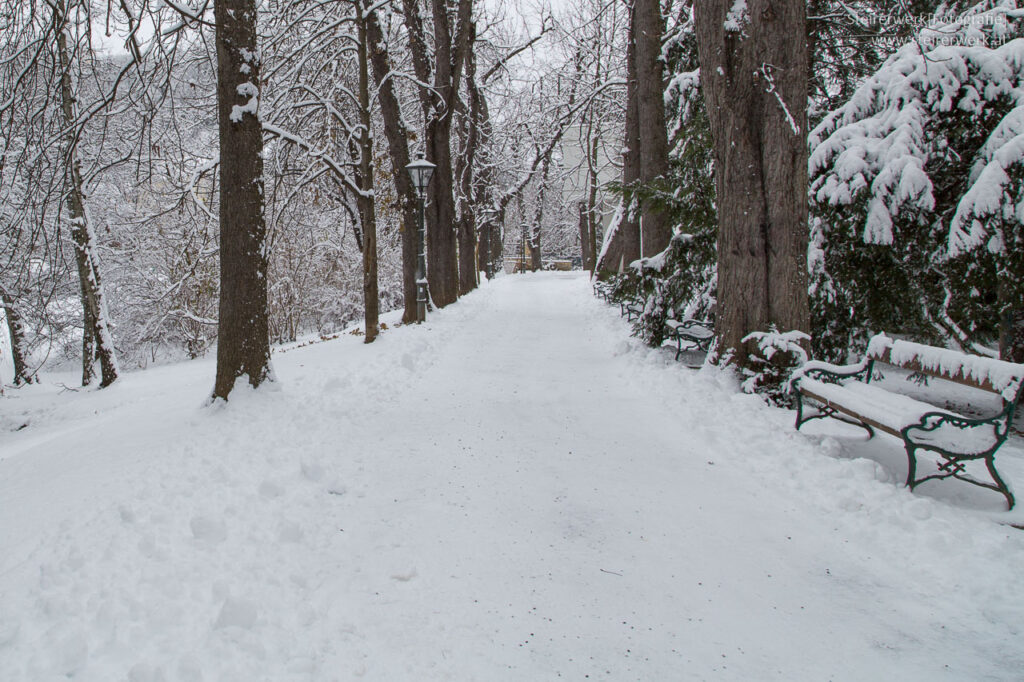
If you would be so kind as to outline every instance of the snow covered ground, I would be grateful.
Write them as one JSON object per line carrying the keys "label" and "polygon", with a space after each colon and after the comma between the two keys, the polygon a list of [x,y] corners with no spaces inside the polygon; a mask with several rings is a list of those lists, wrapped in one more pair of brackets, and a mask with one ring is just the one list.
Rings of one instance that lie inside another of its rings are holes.
{"label": "snow covered ground", "polygon": [[[62,391],[55,376],[42,386],[10,391],[0,406],[0,680],[7,681],[416,680],[1019,680],[1024,669],[1024,533],[998,522],[1024,522],[1024,513],[1001,513],[1001,496],[957,482],[928,483],[912,495],[898,484],[906,472],[900,443],[881,435],[868,443],[855,431],[794,433],[791,413],[766,407],[716,370],[693,371],[672,361],[673,351],[639,346],[614,309],[592,298],[586,278],[564,273],[500,278],[423,324],[390,329],[368,347],[355,335],[274,354],[278,383],[269,390],[237,390],[227,407],[204,407],[215,369],[209,360],[135,372],[105,391]],[[1024,482],[1024,453],[1016,442],[997,457],[1011,481]]]}

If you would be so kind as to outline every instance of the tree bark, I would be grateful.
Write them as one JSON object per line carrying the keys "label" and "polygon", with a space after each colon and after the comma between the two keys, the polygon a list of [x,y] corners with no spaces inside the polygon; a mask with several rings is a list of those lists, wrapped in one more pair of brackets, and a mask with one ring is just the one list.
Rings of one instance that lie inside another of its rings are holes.
{"label": "tree bark", "polygon": [[66,197],[71,234],[75,249],[76,263],[79,276],[83,315],[83,386],[90,385],[94,377],[94,362],[99,359],[101,371],[100,387],[106,387],[117,379],[119,371],[100,274],[99,261],[95,235],[86,210],[86,199],[77,144],[78,135],[76,127],[78,123],[77,95],[73,75],[72,54],[68,39],[69,25],[68,8],[64,3],[54,5],[53,15],[60,72],[60,85],[63,120],[67,131],[65,135],[68,192]]}
{"label": "tree bark", "polygon": [[808,238],[807,211],[807,68],[805,3],[801,0],[748,0],[745,12],[737,15],[734,0],[704,0],[695,6],[702,84],[714,144],[719,223],[718,242],[718,306],[716,324],[720,347],[733,362],[744,367],[756,346],[742,341],[750,332],[767,330],[773,323],[781,330],[809,330],[806,263]]}
{"label": "tree bark", "polygon": [[529,252],[528,256],[531,270],[535,272],[542,269],[541,234],[544,212],[544,205],[546,198],[550,167],[550,155],[544,158],[540,183],[537,193],[537,199],[530,225],[528,242]]}
{"label": "tree bark", "polygon": [[15,385],[30,384],[35,380],[34,373],[30,369],[27,362],[28,352],[23,320],[17,304],[8,290],[0,286],[0,298],[2,298],[7,323],[10,333],[14,376],[12,381]]}
{"label": "tree bark", "polygon": [[494,164],[490,158],[486,142],[492,138],[493,132],[486,95],[477,82],[475,76],[475,55],[471,50],[467,57],[473,64],[473,75],[467,78],[467,90],[470,102],[470,115],[474,121],[478,148],[474,156],[479,170],[475,178],[475,206],[486,208],[484,224],[478,230],[478,266],[483,268],[488,279],[494,278],[496,253],[500,255],[501,241],[499,222],[505,210],[495,198]]}
{"label": "tree bark", "polygon": [[[416,260],[417,200],[416,192],[406,169],[411,160],[408,143],[409,135],[394,88],[390,62],[376,10],[366,14],[366,28],[375,85],[377,90],[392,169],[392,177],[402,214],[402,227],[401,231],[404,308],[402,320],[404,324],[416,321],[416,283],[415,278]],[[370,4],[369,0],[364,0],[364,7]]]}
{"label": "tree bark", "polygon": [[[367,20],[362,3],[358,0],[353,3],[358,16],[358,90],[361,130],[357,146],[359,155],[358,176],[361,193],[357,202],[363,231],[363,288],[364,310],[364,343],[372,343],[379,333],[379,303],[377,237],[374,190],[372,121],[370,111]],[[405,173],[404,167],[400,172]]]}
{"label": "tree bark", "polygon": [[493,226],[489,218],[481,225],[479,229],[477,250],[479,263],[487,280],[493,279],[493,260],[491,256],[491,239]]}
{"label": "tree bark", "polygon": [[[458,299],[459,281],[456,240],[456,221],[453,192],[454,176],[451,155],[451,136],[452,116],[468,49],[472,0],[458,0],[455,21],[457,32],[453,34],[446,0],[430,0],[434,34],[433,89],[420,88],[420,95],[426,121],[426,156],[436,167],[428,191],[428,202],[426,207],[428,279],[431,299],[437,307],[444,307]],[[429,82],[429,62],[417,0],[402,0],[415,72],[422,83]]]}
{"label": "tree bark", "polygon": [[580,201],[578,206],[579,216],[579,232],[581,248],[581,260],[583,269],[587,270],[591,257],[590,250],[591,240],[589,232],[590,230],[590,222],[587,209],[587,205],[585,201]]}
{"label": "tree bark", "polygon": [[606,238],[609,242],[603,250],[597,269],[604,274],[616,274],[633,262],[641,257],[641,245],[639,221],[639,208],[634,200],[633,191],[640,178],[640,162],[641,145],[640,141],[636,54],[633,22],[629,23],[627,54],[627,100],[624,139],[622,182],[624,191],[616,217]]}
{"label": "tree bark", "polygon": [[270,378],[270,356],[267,305],[267,260],[264,252],[266,232],[264,217],[262,131],[256,108],[259,96],[260,66],[257,41],[255,0],[217,0],[215,7],[218,84],[217,89],[220,165],[220,287],[217,367],[213,398],[227,399],[238,378],[245,375],[251,386],[257,387]]}
{"label": "tree bark", "polygon": [[[663,64],[661,60],[661,43],[665,28],[659,0],[635,0],[632,13],[636,77],[636,97],[640,158],[639,181],[648,187],[663,177],[668,168],[668,145],[665,115]],[[649,200],[643,202],[641,213],[641,254],[645,257],[654,256],[667,248],[672,236],[672,226],[668,215],[656,202]]]}
{"label": "tree bark", "polygon": [[[469,110],[466,114],[463,151],[457,165],[461,199],[462,203],[458,228],[459,294],[464,295],[477,288],[478,282],[476,205],[474,189],[475,158],[479,143],[479,92],[475,86],[476,70],[475,57],[471,49],[465,57],[465,75],[469,97]],[[475,24],[471,21],[469,38],[470,44],[475,40]]]}

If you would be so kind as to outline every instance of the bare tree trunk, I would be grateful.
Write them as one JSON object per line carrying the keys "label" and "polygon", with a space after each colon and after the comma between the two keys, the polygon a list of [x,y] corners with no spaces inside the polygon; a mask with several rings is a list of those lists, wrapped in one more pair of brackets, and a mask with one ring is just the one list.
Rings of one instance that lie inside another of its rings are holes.
{"label": "bare tree trunk", "polygon": [[490,218],[479,228],[478,244],[477,248],[479,261],[485,275],[488,280],[492,279],[494,274],[493,269],[493,260],[491,254],[491,241],[493,226]]}
{"label": "bare tree trunk", "polygon": [[[357,201],[363,230],[363,283],[365,343],[372,343],[379,333],[379,306],[377,238],[374,190],[372,121],[370,109],[367,22],[361,0],[355,0],[354,4],[358,17],[358,56],[359,78],[358,90],[361,129],[358,143],[359,161],[358,171],[361,194]],[[404,169],[395,172],[406,173]]]}
{"label": "bare tree trunk", "polygon": [[606,236],[607,243],[596,266],[603,274],[614,274],[641,257],[640,229],[638,221],[639,209],[631,192],[640,178],[641,150],[637,82],[637,68],[635,56],[633,25],[630,21],[627,55],[627,100],[625,126],[622,182],[625,189],[625,195],[621,201],[617,216]]}
{"label": "bare tree trunk", "polygon": [[468,75],[466,80],[470,106],[470,116],[474,123],[478,150],[474,155],[480,170],[475,179],[475,206],[486,208],[484,224],[479,228],[478,266],[483,268],[488,279],[494,278],[495,270],[495,253],[500,252],[501,244],[499,224],[500,216],[504,214],[504,208],[499,206],[494,197],[494,165],[489,157],[486,142],[492,138],[493,131],[486,96],[477,83],[475,76],[476,62],[474,54],[471,50],[467,57],[467,70],[472,62],[472,73]]}
{"label": "bare tree trunk", "polygon": [[435,42],[434,64],[435,90],[441,95],[442,101],[436,103],[427,125],[427,139],[436,168],[431,186],[431,201],[427,207],[428,277],[432,301],[440,308],[458,300],[459,278],[456,244],[456,222],[453,191],[455,181],[451,156],[451,130],[455,102],[465,60],[471,0],[460,0],[456,24],[459,30],[453,41],[447,0],[431,0]]}
{"label": "bare tree trunk", "polygon": [[733,362],[744,366],[755,347],[741,340],[748,334],[775,325],[781,330],[809,330],[806,261],[808,238],[807,213],[807,68],[805,2],[801,0],[748,0],[745,6],[730,0],[705,0],[695,5],[703,89],[714,143],[719,223],[718,246],[718,310],[716,321],[721,350],[734,349]]}
{"label": "bare tree trunk", "polygon": [[255,0],[216,0],[217,88],[220,161],[220,288],[217,369],[213,397],[227,400],[238,378],[244,375],[254,388],[270,378],[270,357],[267,305],[267,259],[264,251],[266,232],[264,217],[262,130],[256,109],[259,97],[260,65],[257,41]]}
{"label": "bare tree trunk", "polygon": [[68,7],[59,2],[54,8],[53,18],[57,42],[63,119],[66,127],[66,157],[68,181],[67,205],[72,239],[74,243],[83,309],[83,386],[91,384],[94,374],[94,363],[98,358],[101,369],[100,387],[108,386],[116,380],[119,372],[100,275],[99,260],[95,235],[86,210],[86,200],[77,145],[78,134],[76,129],[78,116],[76,88],[73,79],[72,53],[68,38],[69,24]]}
{"label": "bare tree trunk", "polygon": [[[404,309],[402,323],[410,323],[416,321],[416,259],[417,197],[406,167],[411,161],[408,143],[409,138],[391,76],[391,67],[377,13],[374,9],[366,14],[366,28],[375,85],[377,90],[393,173],[392,178],[402,212],[402,256]],[[370,4],[369,0],[364,0],[364,7]]]}
{"label": "bare tree trunk", "polygon": [[5,288],[0,287],[0,298],[2,298],[7,323],[10,333],[14,376],[12,382],[16,385],[33,383],[35,378],[27,363],[27,357],[26,338],[23,320],[16,303]]}
{"label": "bare tree trunk", "polygon": [[450,149],[451,139],[451,113],[447,112],[439,114],[442,118],[432,118],[427,127],[428,159],[436,165],[433,178],[428,190],[428,201],[426,207],[427,275],[431,299],[437,307],[445,307],[458,299],[458,270],[456,244],[456,219],[452,192],[453,168]]}
{"label": "bare tree trunk", "polygon": [[592,276],[596,274],[596,263],[598,258],[597,243],[598,245],[597,193],[599,184],[598,171],[598,159],[600,139],[600,127],[595,133],[592,113],[588,126],[588,138],[590,142],[587,149],[588,161],[588,191],[585,208],[587,225],[585,230],[589,240],[585,250],[588,255],[584,260],[583,268],[590,272]]}
{"label": "bare tree trunk", "polygon": [[[636,71],[636,94],[640,155],[641,160],[639,178],[644,185],[648,185],[663,177],[668,168],[668,147],[664,100],[663,64],[661,60],[661,45],[664,27],[659,0],[633,0],[634,4],[632,15]],[[664,210],[649,200],[643,203],[641,215],[641,250],[644,257],[654,256],[667,248],[672,236],[671,223]]]}
{"label": "bare tree trunk", "polygon": [[[479,142],[479,114],[478,103],[479,93],[475,87],[476,61],[473,52],[469,50],[465,59],[465,75],[470,102],[466,118],[464,151],[457,165],[462,201],[458,228],[459,294],[465,295],[477,287],[478,281],[476,207],[474,188],[475,157]],[[468,39],[470,43],[475,42],[475,23],[471,22],[470,34]]]}
{"label": "bare tree trunk", "polygon": [[467,206],[467,210],[460,216],[458,231],[459,258],[459,295],[465,295],[477,287],[478,283],[476,220],[472,209]]}
{"label": "bare tree trunk", "polygon": [[589,233],[590,227],[590,221],[588,216],[587,205],[585,201],[580,201],[578,206],[579,214],[579,232],[581,248],[581,258],[583,270],[587,270],[591,259],[590,247],[591,245],[591,238]]}
{"label": "bare tree trunk", "polygon": [[550,155],[543,160],[543,168],[540,183],[537,194],[537,201],[533,216],[530,222],[529,238],[528,240],[530,265],[531,270],[535,272],[542,269],[541,235],[544,216],[544,203],[546,199],[550,166]]}
{"label": "bare tree trunk", "polygon": [[[420,88],[420,95],[426,121],[426,149],[428,160],[435,164],[433,179],[428,189],[428,203],[426,207],[428,277],[431,300],[440,308],[458,299],[459,281],[456,240],[456,226],[453,190],[454,176],[451,155],[451,136],[452,116],[467,54],[472,47],[469,40],[472,0],[458,0],[454,22],[458,32],[452,34],[452,22],[446,0],[430,0],[434,34],[433,89]],[[402,0],[414,69],[422,83],[429,82],[429,62],[417,0]]]}

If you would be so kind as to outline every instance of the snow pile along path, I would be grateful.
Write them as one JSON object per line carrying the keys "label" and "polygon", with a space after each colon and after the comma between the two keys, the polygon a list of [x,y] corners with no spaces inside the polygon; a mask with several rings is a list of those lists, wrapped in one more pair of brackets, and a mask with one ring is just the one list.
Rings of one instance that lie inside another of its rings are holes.
{"label": "snow pile along path", "polygon": [[[793,432],[791,413],[766,408],[716,370],[689,371],[672,361],[672,352],[641,348],[613,309],[591,298],[587,280],[574,273],[500,278],[419,326],[393,328],[367,347],[354,335],[274,355],[279,383],[270,390],[238,390],[226,408],[202,407],[214,369],[208,360],[137,373],[105,391],[70,393],[46,386],[17,391],[3,402],[5,430],[0,438],[0,679],[5,681],[416,680],[687,679],[908,680],[1018,679],[1024,664],[1024,592],[1019,585],[1024,533],[992,522],[993,514],[906,492],[893,482],[902,472],[845,455],[836,439]],[[1018,461],[1022,452],[1006,447],[999,458]]]}

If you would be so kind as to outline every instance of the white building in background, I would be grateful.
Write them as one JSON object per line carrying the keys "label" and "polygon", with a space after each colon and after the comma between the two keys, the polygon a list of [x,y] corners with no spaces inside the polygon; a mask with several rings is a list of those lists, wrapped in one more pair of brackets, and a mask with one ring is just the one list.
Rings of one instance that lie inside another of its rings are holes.
{"label": "white building in background", "polygon": [[[587,130],[585,126],[575,125],[567,130],[560,145],[562,156],[561,166],[567,174],[562,193],[562,200],[565,205],[575,207],[579,201],[586,201],[589,184],[589,170],[585,149]],[[615,196],[601,189],[604,185],[621,179],[621,154],[622,150],[621,131],[610,131],[606,129],[602,131],[603,138],[597,149],[598,208],[602,214],[601,227],[602,236],[610,221],[617,201]],[[599,234],[598,247],[601,242]]]}

